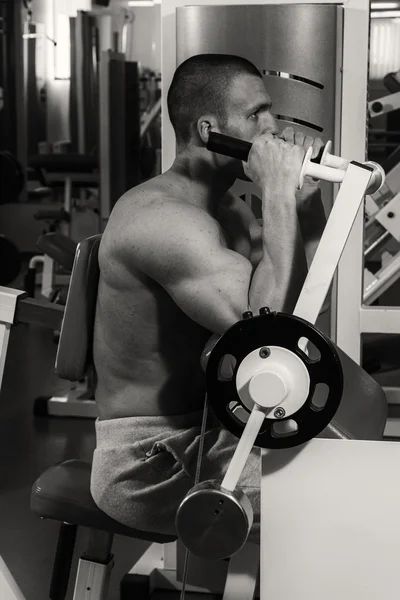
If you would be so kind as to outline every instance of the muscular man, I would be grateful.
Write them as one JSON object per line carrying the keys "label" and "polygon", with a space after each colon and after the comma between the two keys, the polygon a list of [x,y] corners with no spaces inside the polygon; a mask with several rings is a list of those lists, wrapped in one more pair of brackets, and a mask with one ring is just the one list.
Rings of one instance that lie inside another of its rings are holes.
{"label": "muscular man", "polygon": [[[288,129],[281,133],[271,112],[272,104],[258,69],[246,60],[237,56],[208,54],[191,57],[177,68],[168,95],[168,108],[177,143],[176,160],[168,171],[128,191],[115,205],[102,239],[99,255],[100,275],[94,342],[94,354],[97,379],[96,400],[100,416],[96,423],[97,447],[94,455],[91,490],[97,505],[117,521],[141,530],[174,534],[174,518],[179,503],[193,485],[205,391],[204,374],[200,365],[201,353],[210,335],[220,336],[249,309],[255,312],[264,305],[283,312],[292,312],[307,273],[307,257],[310,261],[326,221],[317,182],[308,180],[300,193],[296,189],[305,150],[313,144],[315,156],[323,143]],[[209,417],[200,478],[222,480],[238,440]],[[247,164],[209,152],[205,147],[211,130],[254,142]],[[251,540],[257,540],[259,532],[259,451],[253,450],[239,483],[252,501],[255,517]],[[229,190],[237,178],[247,178],[257,183],[262,195],[262,225],[258,223],[249,207]]]}

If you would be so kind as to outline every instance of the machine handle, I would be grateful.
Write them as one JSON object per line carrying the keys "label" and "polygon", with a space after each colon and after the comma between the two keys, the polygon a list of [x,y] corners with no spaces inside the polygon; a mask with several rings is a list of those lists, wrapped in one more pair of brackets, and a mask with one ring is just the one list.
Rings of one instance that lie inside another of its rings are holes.
{"label": "machine handle", "polygon": [[[214,132],[210,132],[208,141],[206,146],[208,150],[227,156],[241,160],[245,162],[247,161],[252,144],[249,142],[225,135]],[[303,184],[304,176],[307,175],[328,181],[337,182],[342,182],[344,177],[345,172],[333,168],[318,164],[321,158],[323,153],[320,153],[321,156],[311,159],[312,151],[311,147],[305,155],[299,181],[299,189]]]}
{"label": "machine handle", "polygon": [[[241,160],[246,162],[251,148],[252,144],[246,141],[231,137],[223,134],[219,134],[215,132],[210,132],[207,147],[208,150]],[[320,164],[325,150],[325,146],[320,149],[319,155],[310,160],[314,163]]]}
{"label": "machine handle", "polygon": [[249,142],[225,135],[214,132],[210,132],[208,141],[206,146],[208,150],[233,158],[247,162],[252,144]]}

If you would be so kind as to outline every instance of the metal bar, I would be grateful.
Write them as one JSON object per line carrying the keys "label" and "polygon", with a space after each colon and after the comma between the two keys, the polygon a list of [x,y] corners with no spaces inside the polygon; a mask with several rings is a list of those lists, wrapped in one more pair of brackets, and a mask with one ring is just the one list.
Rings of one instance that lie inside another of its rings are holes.
{"label": "metal bar", "polygon": [[73,596],[73,600],[106,600],[108,595],[109,584],[111,572],[113,565],[113,561],[111,558],[108,564],[101,564],[89,561],[82,558],[79,561],[77,574]]}
{"label": "metal bar", "polygon": [[258,435],[265,418],[265,412],[255,404],[237,445],[233,456],[221,485],[225,490],[234,491],[255,441]]}
{"label": "metal bar", "polygon": [[54,330],[60,329],[64,312],[64,307],[50,302],[44,302],[30,298],[25,298],[18,302],[15,313],[15,318],[14,323],[25,323],[44,326]]}
{"label": "metal bar", "polygon": [[89,541],[88,546],[83,556],[86,560],[106,564],[110,561],[111,554],[114,535],[106,531],[91,529],[89,531]]}
{"label": "metal bar", "polygon": [[[352,0],[343,7],[344,18],[342,46],[343,60],[338,66],[341,72],[341,103],[342,109],[335,126],[340,134],[340,143],[336,150],[338,154],[361,162],[365,161],[366,147],[366,122],[369,47],[369,6],[365,0]],[[362,300],[363,282],[363,259],[364,209],[361,205],[338,266],[337,275],[336,324],[336,343],[345,353],[359,364],[361,351],[359,320],[359,312]],[[354,46],[359,50],[354,53]]]}
{"label": "metal bar", "polygon": [[96,403],[93,399],[81,399],[73,397],[71,399],[71,393],[69,393],[65,396],[61,397],[52,397],[47,400],[47,415],[55,417],[73,417],[95,419],[98,417],[98,411]]}
{"label": "metal bar", "polygon": [[391,112],[400,108],[400,92],[397,92],[368,102],[368,107],[371,119],[372,118]]}
{"label": "metal bar", "polygon": [[53,599],[63,599],[66,597],[70,575],[73,556],[75,545],[77,530],[77,525],[65,523],[61,523],[54,562],[49,597]]}
{"label": "metal bar", "polygon": [[391,307],[362,307],[360,310],[360,333],[377,333],[400,334],[400,319],[399,308]]}
{"label": "metal bar", "polygon": [[390,131],[383,129],[374,129],[370,128],[368,132],[368,136],[381,135],[383,135],[387,137],[391,137],[400,136],[400,130],[390,130]]}
{"label": "metal bar", "polygon": [[366,249],[364,253],[364,257],[366,260],[370,258],[374,253],[381,249],[385,245],[388,240],[392,238],[391,234],[387,231],[386,231],[376,240]]}
{"label": "metal bar", "polygon": [[[364,304],[370,304],[376,300],[380,296],[400,277],[400,251],[392,258],[388,264],[377,273],[375,274],[375,278],[364,290]],[[400,310],[398,307],[398,318],[400,324]]]}
{"label": "metal bar", "polygon": [[255,597],[260,563],[260,549],[258,545],[247,542],[236,554],[232,556],[229,562],[228,574],[224,591],[223,600],[249,600]]}
{"label": "metal bar", "polygon": [[150,111],[143,116],[141,126],[140,135],[141,139],[146,133],[148,129],[156,117],[160,114],[161,110],[161,97],[154,105]]}
{"label": "metal bar", "polygon": [[351,162],[347,169],[345,177],[338,193],[322,236],[299,297],[293,314],[315,325],[315,323],[320,313],[339,262],[365,194],[371,175],[371,171],[360,164],[356,165]]}

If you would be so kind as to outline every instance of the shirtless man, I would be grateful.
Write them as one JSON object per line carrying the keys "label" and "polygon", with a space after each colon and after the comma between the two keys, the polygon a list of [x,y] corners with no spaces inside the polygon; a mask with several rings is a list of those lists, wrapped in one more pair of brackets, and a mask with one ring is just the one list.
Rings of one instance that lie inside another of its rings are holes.
{"label": "shirtless man", "polygon": [[[97,442],[92,471],[92,494],[98,506],[116,520],[137,529],[174,534],[174,518],[178,505],[193,483],[205,389],[204,374],[199,363],[202,351],[211,334],[219,336],[240,319],[248,308],[257,313],[262,305],[281,312],[292,312],[307,273],[307,260],[311,259],[326,222],[317,181],[307,181],[300,193],[296,188],[305,150],[313,144],[315,156],[323,143],[288,129],[281,133],[271,111],[271,101],[259,72],[250,62],[235,56],[209,54],[192,57],[178,67],[168,93],[168,112],[177,137],[177,156],[170,170],[128,191],[115,205],[102,239],[99,253],[100,277],[94,343],[94,354],[97,377],[96,400],[100,417],[96,423]],[[210,418],[205,444],[201,479],[222,479],[238,440]],[[254,142],[247,164],[207,151],[206,146],[210,130]],[[229,191],[237,178],[249,178],[260,185],[263,221],[261,226],[248,206]],[[251,499],[255,513],[254,538],[258,536],[259,452],[253,450],[240,483]]]}

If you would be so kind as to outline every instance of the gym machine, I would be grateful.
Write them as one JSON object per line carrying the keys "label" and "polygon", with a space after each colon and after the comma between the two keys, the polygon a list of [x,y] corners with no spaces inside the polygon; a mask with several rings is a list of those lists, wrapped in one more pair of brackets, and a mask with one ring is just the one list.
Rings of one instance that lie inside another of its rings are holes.
{"label": "gym machine", "polygon": [[[293,314],[272,313],[267,307],[261,308],[258,317],[248,312],[218,340],[205,359],[208,403],[221,424],[240,439],[222,482],[214,481],[198,481],[179,506],[176,522],[178,536],[191,553],[201,558],[219,560],[232,556],[243,549],[252,524],[252,506],[238,484],[241,472],[254,445],[270,451],[262,454],[260,599],[316,598],[338,598],[341,586],[349,582],[344,559],[336,554],[347,554],[340,538],[346,530],[343,521],[337,539],[326,536],[326,523],[321,536],[308,534],[300,523],[304,520],[297,504],[312,503],[310,518],[316,510],[315,499],[319,490],[291,488],[293,471],[304,468],[309,478],[309,461],[322,448],[332,461],[318,468],[330,471],[337,477],[336,469],[346,469],[339,461],[335,466],[335,454],[347,436],[338,441],[314,439],[332,422],[339,408],[346,380],[350,377],[362,388],[363,370],[354,363],[346,362],[338,348],[314,326],[321,309],[352,226],[367,189],[372,183],[372,166],[351,162],[345,171],[310,161],[312,149],[305,156],[299,182],[300,189],[304,174],[342,183]],[[209,150],[243,160],[247,160],[250,144],[211,132],[208,144]],[[252,600],[257,578],[249,578],[247,590],[231,587],[228,598]],[[335,565],[334,583],[326,572],[317,580],[311,576],[311,562],[317,571],[325,561]],[[356,583],[359,571],[351,580],[351,595],[341,592],[340,598],[374,598],[378,596],[361,594],[362,585]],[[360,526],[359,521],[346,536],[354,552],[355,546],[351,539]],[[224,366],[224,359],[233,357],[235,365],[229,374]],[[328,493],[323,489],[324,509],[321,519],[327,518]],[[347,446],[352,461],[361,449]],[[287,530],[276,504],[280,496],[282,518],[290,523]],[[273,527],[277,539],[272,539],[270,525],[275,518],[279,521]],[[281,543],[281,526],[290,549]],[[315,472],[315,484],[319,489],[321,472]],[[376,168],[374,175],[382,182],[382,172]],[[289,556],[291,577],[282,576],[288,567]],[[370,553],[376,542],[375,537],[364,555]],[[296,476],[297,486],[304,473],[302,469]],[[382,566],[381,558],[374,566],[379,573]],[[324,556],[320,562],[310,548]],[[278,478],[279,492],[271,489]],[[309,580],[299,574],[306,569]],[[297,530],[301,530],[306,540],[301,540]],[[291,533],[295,541],[296,552],[290,539]],[[344,504],[353,502],[347,496]],[[282,495],[282,482],[287,488]],[[332,547],[324,547],[328,539]],[[338,167],[342,159],[334,157],[337,162]]]}
{"label": "gym machine", "polygon": [[[161,7],[163,36],[162,51],[163,95],[162,164],[163,170],[170,168],[175,156],[175,135],[167,117],[166,94],[176,67],[189,56],[204,52],[221,52],[244,56],[259,68],[273,103],[275,115],[283,127],[292,126],[306,134],[332,140],[334,154],[364,162],[366,157],[366,128],[368,71],[369,3],[364,0],[353,0],[341,6],[331,2],[302,4],[291,1],[277,4],[256,0],[249,6],[238,0],[230,0],[216,7],[205,0],[199,0],[195,6],[188,6],[186,0],[163,0]],[[361,364],[361,331],[374,331],[378,323],[387,331],[399,330],[398,314],[389,308],[365,307],[362,301],[363,285],[364,209],[360,206],[337,269],[331,299],[331,308],[327,318],[320,318],[316,325],[357,363]],[[355,488],[360,479],[340,473],[337,461],[353,465],[356,474],[355,456],[358,443],[338,442],[336,446],[329,440],[314,440],[307,445],[310,453],[301,453],[299,467],[303,458],[311,460],[304,467],[305,480],[316,489],[316,504],[326,507],[325,517],[342,514],[349,518],[345,525],[336,522],[337,531],[352,531],[351,519],[354,514],[358,520],[356,504],[364,505],[365,487]],[[291,526],[284,523],[287,514],[295,532],[299,531],[295,502],[288,508],[294,490],[286,478],[292,476],[297,491],[304,489],[299,470],[275,471],[279,490],[273,498],[276,520],[271,513],[270,524],[276,537],[266,536],[280,548],[290,549],[291,565],[280,552],[269,565],[275,585],[271,598],[303,597],[296,592],[278,595],[280,584],[288,585],[288,573],[300,573],[303,565],[291,558],[296,546],[287,534]],[[372,460],[375,477],[375,467],[394,453],[385,464],[388,470],[397,450],[394,445],[366,445],[360,449]],[[320,572],[329,577],[326,571],[330,564],[343,564],[340,555],[337,560],[313,548],[316,564],[314,572],[304,571],[310,580]],[[328,215],[333,204],[338,184],[321,183],[325,211]],[[341,492],[348,486],[351,505],[347,514],[337,489],[332,489],[332,480],[338,484]],[[378,519],[373,521],[379,535],[390,535],[396,513],[393,508],[391,525],[385,519],[384,534]],[[318,512],[318,521],[312,527],[313,541],[318,527],[329,535],[322,513]],[[256,187],[241,183],[236,189],[251,196],[260,196]],[[334,597],[365,597],[360,593],[353,593],[344,586]],[[318,456],[322,454],[338,472],[326,471],[324,464],[318,464]],[[299,515],[303,509],[307,515],[306,524],[312,520],[309,507],[299,503]],[[386,491],[391,499],[392,478],[396,476],[392,474],[385,481]],[[355,563],[347,553],[347,538],[342,547],[350,565]],[[325,472],[314,478],[312,464]],[[360,562],[357,567],[364,574],[370,568]],[[201,581],[201,566],[193,575],[193,567],[191,575]],[[352,585],[357,570],[355,566],[349,575]],[[281,498],[286,498],[283,516],[280,511]],[[391,590],[389,584],[383,595],[390,598]],[[318,598],[329,598],[324,588]],[[375,589],[375,598],[382,596],[382,590]],[[323,497],[325,484],[331,496]],[[310,534],[302,528],[305,540]],[[337,511],[333,500],[339,499]],[[395,552],[392,540],[389,547]],[[331,455],[335,447],[338,455]],[[278,465],[286,463],[283,457]],[[282,524],[284,535],[279,534]]]}
{"label": "gym machine", "polygon": [[[373,274],[368,268],[364,268],[364,302],[369,305],[379,298],[400,276],[400,251],[394,253],[389,251],[388,246],[393,241],[400,242],[400,231],[398,210],[400,199],[400,150],[396,149],[383,164],[383,168],[386,174],[386,180],[381,189],[368,195],[365,204],[366,219],[365,236],[366,240],[364,256],[366,261],[381,255],[382,268],[377,272]],[[369,115],[370,119],[400,109],[400,72],[385,75],[384,82],[391,94],[368,103]]]}
{"label": "gym machine", "polygon": [[[310,150],[304,159],[298,183],[301,188],[305,174],[341,183],[340,190],[293,315],[270,313],[267,308],[260,310],[260,318],[246,312],[244,319],[227,331],[205,357],[208,396],[213,410],[221,423],[240,438],[234,458],[221,487],[204,481],[187,496],[177,514],[177,530],[184,543],[201,557],[213,560],[234,556],[230,564],[228,577],[224,586],[224,600],[249,600],[253,597],[258,571],[258,547],[245,543],[251,519],[251,510],[247,503],[244,511],[245,498],[236,488],[237,479],[253,443],[276,450],[277,456],[284,450],[306,445],[332,422],[340,404],[344,385],[343,356],[326,337],[312,325],[318,315],[355,217],[366,190],[372,184],[378,187],[382,182],[382,172],[371,165],[352,162],[344,170],[322,164],[324,153],[312,162]],[[10,328],[17,322],[31,322],[57,328],[63,316],[62,337],[57,357],[57,372],[65,377],[80,371],[79,362],[87,369],[86,353],[91,354],[90,345],[98,276],[97,255],[89,244],[87,249],[78,247],[65,314],[62,307],[25,298],[19,291],[0,288],[1,375],[4,369]],[[100,531],[93,535],[93,549],[103,546],[103,558],[94,559],[90,553],[80,559],[73,600],[84,600],[90,587],[92,600],[106,600],[108,585],[113,559],[110,553],[112,535]],[[167,559],[163,569],[152,568],[147,579],[145,564],[160,551],[160,544],[153,544],[131,573],[134,583],[143,591],[158,585],[171,589],[180,583],[167,568]],[[59,473],[63,488],[53,490],[54,497],[50,503],[46,475],[39,479],[31,502],[36,512],[48,518],[50,504],[55,505],[50,511],[65,521],[65,508],[57,507],[58,501],[65,507],[65,481],[70,481],[72,472],[78,475],[78,468],[70,464],[70,475]],[[66,532],[63,524],[58,555],[64,557],[64,567],[58,565],[60,581],[53,580],[53,593],[66,588],[65,572],[69,573],[73,542],[73,520]],[[213,133],[208,144],[208,150],[236,156],[246,161],[250,144]],[[4,600],[24,600],[4,562],[0,562],[0,590],[4,591]],[[213,503],[225,503],[215,528],[215,521],[207,525],[208,535],[192,536],[201,526],[198,518],[193,518],[193,510],[199,518],[199,500],[204,519],[216,511]],[[220,361],[228,353],[236,357],[235,380],[240,383],[236,393],[232,378],[220,378]],[[329,387],[325,403],[314,404],[316,386],[323,383]],[[299,427],[290,434],[273,432],[273,426],[295,422]],[[262,573],[260,591],[264,600],[270,577]],[[320,352],[320,360],[311,359],[309,351],[311,345]],[[71,361],[66,348],[75,355],[77,344],[80,349],[79,360]],[[78,317],[85,319],[79,328],[70,320]],[[72,491],[81,499],[82,494],[72,480]],[[75,519],[79,512],[79,499],[73,503]],[[98,510],[97,520],[104,528],[104,518]],[[81,267],[81,260],[86,256],[89,267]],[[279,392],[287,388],[287,397],[279,396]],[[118,534],[118,525],[107,525]],[[72,344],[64,343],[72,336],[76,341]],[[265,388],[269,390],[268,399],[264,397]]]}
{"label": "gym machine", "polygon": [[[400,150],[398,146],[382,164],[385,174],[385,183],[380,190],[366,197],[365,208],[365,245],[364,256],[366,264],[364,268],[364,304],[371,305],[400,278],[400,223],[399,218],[400,196]],[[397,370],[399,366],[398,356],[399,346],[398,330],[389,326],[382,331],[377,321],[374,333],[364,337],[364,352],[366,368],[373,372],[384,372]],[[400,109],[400,71],[386,74],[383,81],[390,94],[368,103],[369,119]],[[400,401],[399,388],[392,385],[384,387],[391,410],[386,429],[386,435],[392,438],[399,438],[399,422],[396,411]],[[380,265],[378,269],[371,268],[378,257]],[[390,311],[399,315],[399,307],[395,306]]]}

